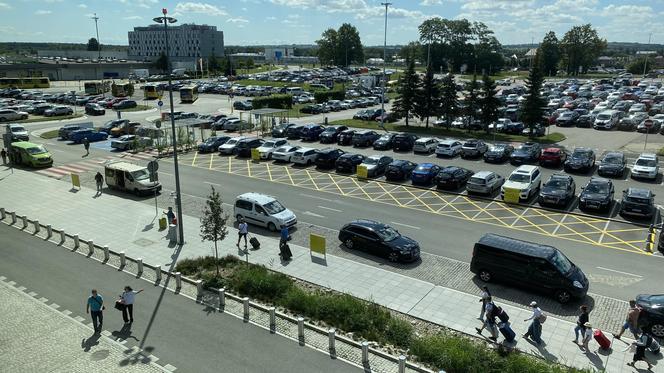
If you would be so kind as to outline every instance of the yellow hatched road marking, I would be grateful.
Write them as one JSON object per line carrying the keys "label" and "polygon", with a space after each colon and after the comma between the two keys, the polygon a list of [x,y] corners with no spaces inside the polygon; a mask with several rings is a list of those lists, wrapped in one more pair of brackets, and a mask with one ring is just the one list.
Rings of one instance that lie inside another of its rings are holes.
{"label": "yellow hatched road marking", "polygon": [[320,189],[309,171],[310,170],[305,170],[306,173],[310,179],[316,190],[320,191],[322,189]]}
{"label": "yellow hatched road marking", "polygon": [[349,178],[356,186],[358,188],[362,191],[369,200],[373,201],[373,199],[371,197],[357,181],[355,178],[349,177]]}
{"label": "yellow hatched road marking", "polygon": [[214,154],[211,154],[210,157],[209,168],[211,171],[212,167],[212,166],[214,158]]}
{"label": "yellow hatched road marking", "polygon": [[332,175],[328,173],[327,175],[337,188],[339,190],[340,194],[345,196],[346,194],[341,188]]}
{"label": "yellow hatched road marking", "polygon": [[227,157],[228,161],[228,173],[232,173],[232,157]]}
{"label": "yellow hatched road marking", "polygon": [[273,181],[273,179],[271,171],[270,165],[271,164],[267,163],[266,166],[270,182],[271,181]]}
{"label": "yellow hatched road marking", "polygon": [[294,181],[290,172],[289,168],[285,166],[282,167],[285,169],[285,170],[289,179],[290,179],[291,185],[296,185]]}

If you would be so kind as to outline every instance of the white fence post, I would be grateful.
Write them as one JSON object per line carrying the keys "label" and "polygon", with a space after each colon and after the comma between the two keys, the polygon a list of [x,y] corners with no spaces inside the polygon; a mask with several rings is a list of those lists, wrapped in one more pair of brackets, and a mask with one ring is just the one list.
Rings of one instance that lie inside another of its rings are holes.
{"label": "white fence post", "polygon": [[368,349],[369,345],[367,341],[361,343],[362,355],[362,363],[363,365],[367,365],[369,362],[369,353]]}
{"label": "white fence post", "polygon": [[61,241],[60,244],[64,244],[66,241],[66,233],[62,228],[60,231],[60,237]]}
{"label": "white fence post", "polygon": [[162,272],[161,265],[159,265],[155,267],[156,282],[157,281],[159,281],[160,282],[162,278]]}
{"label": "white fence post", "polygon": [[304,326],[304,319],[303,317],[299,317],[297,318],[298,330],[298,339],[301,345],[305,343]]}
{"label": "white fence post", "polygon": [[329,352],[332,354],[334,354],[336,349],[335,350],[335,346],[336,338],[335,339],[336,330],[335,328],[331,328],[328,330],[329,348]]}
{"label": "white fence post", "polygon": [[120,262],[120,268],[122,268],[126,266],[126,255],[124,251],[120,251],[122,252],[119,252]]}
{"label": "white fence post", "polygon": [[274,307],[270,307],[268,308],[269,314],[270,323],[269,325],[271,334],[276,332],[276,308]]}
{"label": "white fence post", "polygon": [[73,236],[74,240],[74,249],[78,249],[79,245],[79,238],[78,234],[76,234]]}
{"label": "white fence post", "polygon": [[249,315],[250,317],[249,311],[250,313],[249,299],[248,297],[244,297],[243,299],[242,297],[243,305],[243,313],[244,321],[247,322],[249,321]]}
{"label": "white fence post", "polygon": [[89,254],[91,257],[94,253],[94,244],[93,240],[88,240],[88,244]]}
{"label": "white fence post", "polygon": [[401,354],[398,358],[398,372],[401,373],[405,373],[406,363],[406,357],[402,355]]}
{"label": "white fence post", "polygon": [[34,233],[39,233],[40,231],[40,225],[38,220],[34,220],[34,229],[35,229]]}
{"label": "white fence post", "polygon": [[27,228],[28,223],[27,216],[24,215],[21,217],[22,221],[22,225],[24,229]]}
{"label": "white fence post", "polygon": [[137,276],[140,277],[141,277],[142,274],[144,269],[143,259],[142,258],[138,258],[136,259],[137,265]]}
{"label": "white fence post", "polygon": [[16,217],[16,213],[14,212],[12,212],[10,213],[11,217],[12,225],[15,224],[16,224],[17,219]]}
{"label": "white fence post", "polygon": [[199,280],[196,281],[197,294],[197,298],[198,298],[202,297],[203,293],[203,281],[199,279]]}
{"label": "white fence post", "polygon": [[223,311],[225,307],[225,288],[221,288],[218,290],[219,300],[219,307],[218,307],[223,313]]}
{"label": "white fence post", "polygon": [[181,289],[181,273],[179,272],[175,272],[176,288],[177,290]]}
{"label": "white fence post", "polygon": [[49,240],[52,236],[52,227],[49,223],[46,227],[47,231],[47,237]]}

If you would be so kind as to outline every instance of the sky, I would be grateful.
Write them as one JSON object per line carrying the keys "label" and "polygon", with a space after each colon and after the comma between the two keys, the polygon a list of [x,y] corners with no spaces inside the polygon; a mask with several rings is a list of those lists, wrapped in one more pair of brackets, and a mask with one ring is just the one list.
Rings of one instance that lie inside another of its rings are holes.
{"label": "sky", "polygon": [[[0,0],[0,41],[84,43],[95,35],[94,12],[99,18],[99,36],[102,44],[127,45],[127,32],[138,26],[146,26],[165,9],[181,23],[211,24],[223,32],[226,45],[298,44],[313,44],[327,27],[337,28],[346,21],[357,27],[364,45],[383,45],[384,27],[384,0],[206,0],[202,1],[140,0]],[[664,43],[663,19],[664,15],[664,0],[389,0],[387,45],[404,44],[419,38],[417,28],[425,19],[437,16],[450,19],[466,18],[471,21],[481,21],[492,29],[502,44],[515,44],[541,41],[546,32],[553,30],[560,38],[574,25],[591,23],[607,41],[621,41],[647,43],[650,36],[653,43]]]}

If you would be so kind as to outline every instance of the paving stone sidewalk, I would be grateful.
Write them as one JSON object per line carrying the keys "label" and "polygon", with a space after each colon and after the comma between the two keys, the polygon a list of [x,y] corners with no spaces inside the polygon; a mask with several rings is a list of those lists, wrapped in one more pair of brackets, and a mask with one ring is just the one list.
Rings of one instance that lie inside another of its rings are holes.
{"label": "paving stone sidewalk", "polygon": [[[86,188],[76,191],[70,190],[71,184],[57,182],[23,171],[16,171],[11,175],[0,169],[0,195],[7,197],[2,199],[0,206],[65,231],[71,234],[78,234],[83,239],[93,239],[97,245],[107,245],[116,251],[124,251],[129,257],[142,258],[147,263],[169,268],[175,260],[213,254],[212,244],[200,240],[199,219],[184,215],[185,244],[180,252],[167,240],[165,231],[159,231],[157,219],[162,215],[155,216],[155,207],[111,195],[95,196],[95,191]],[[475,335],[475,327],[480,326],[478,295],[465,293],[440,286],[376,267],[331,255],[324,257],[310,254],[305,247],[291,245],[294,257],[290,263],[281,263],[277,255],[278,240],[260,237],[261,250],[248,250],[248,260],[313,283],[364,298],[409,315],[437,323],[471,335]],[[609,372],[634,371],[624,365],[632,359],[625,342],[614,340],[611,352],[597,351],[598,345],[591,341],[591,353],[585,354],[574,343],[573,323],[552,317],[544,324],[542,337],[545,345],[538,347],[520,338],[529,324],[523,321],[531,315],[529,310],[504,304],[517,336],[517,348],[553,361],[581,368],[605,369]],[[220,255],[245,255],[235,245],[238,231],[230,226],[228,236],[219,246]],[[659,364],[654,371],[664,372],[663,364]]]}
{"label": "paving stone sidewalk", "polygon": [[0,322],[2,326],[0,330],[0,359],[1,363],[0,372],[50,372],[85,373],[93,371],[104,372],[168,372],[152,363],[142,363],[133,353],[129,355],[125,353],[127,349],[103,335],[94,337],[92,329],[38,299],[39,295],[32,296],[14,287],[10,282],[0,281]]}

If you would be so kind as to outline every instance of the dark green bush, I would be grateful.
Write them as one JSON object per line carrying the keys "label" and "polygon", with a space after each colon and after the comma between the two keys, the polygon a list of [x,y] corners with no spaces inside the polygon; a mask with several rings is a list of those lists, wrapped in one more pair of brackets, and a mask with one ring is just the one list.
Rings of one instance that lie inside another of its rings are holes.
{"label": "dark green bush", "polygon": [[227,286],[227,282],[220,276],[216,276],[216,273],[212,272],[208,272],[203,274],[201,278],[203,281],[203,285],[205,289],[212,290],[217,290],[226,286]]}
{"label": "dark green bush", "polygon": [[[176,266],[176,271],[180,272],[184,275],[195,275],[200,274],[205,271],[210,271],[216,269],[215,261],[215,257],[211,256],[205,256],[192,259],[183,259],[178,262]],[[235,257],[229,256],[219,259],[218,261],[221,267],[223,267],[229,263],[233,263],[233,259],[229,258],[230,257],[234,258],[236,262],[240,260]]]}
{"label": "dark green bush", "polygon": [[413,338],[413,328],[411,324],[407,321],[396,318],[391,318],[388,322],[387,327],[385,331],[385,338],[393,344],[397,346],[406,348],[410,346],[412,342]]}
{"label": "dark green bush", "polygon": [[267,108],[288,109],[292,108],[293,103],[293,99],[292,95],[286,94],[276,94],[272,95],[263,97],[257,97],[252,99],[252,108],[254,109]]}
{"label": "dark green bush", "polygon": [[265,267],[253,265],[245,268],[238,268],[233,274],[230,280],[231,287],[243,295],[253,298],[273,302],[286,294],[293,286],[292,281],[284,274],[268,271]]}
{"label": "dark green bush", "polygon": [[329,100],[344,100],[345,98],[345,91],[343,90],[333,90],[329,91],[318,91],[314,92],[314,98],[317,103],[323,103],[328,101]]}

